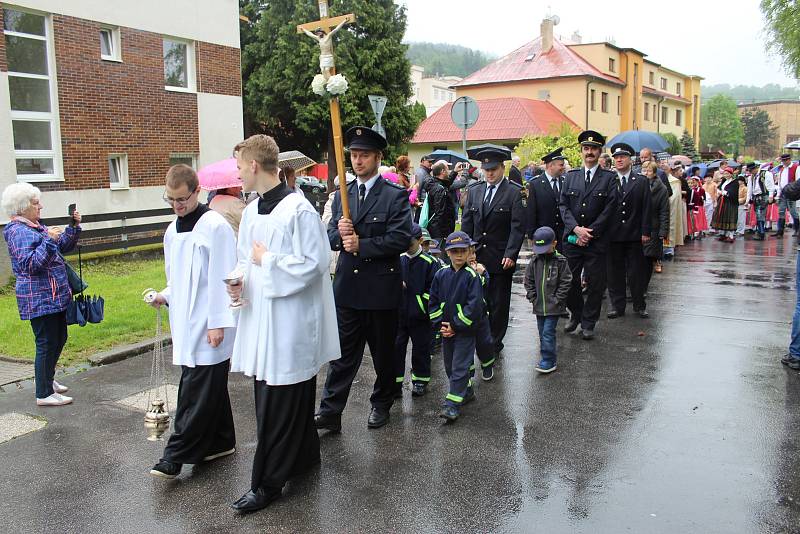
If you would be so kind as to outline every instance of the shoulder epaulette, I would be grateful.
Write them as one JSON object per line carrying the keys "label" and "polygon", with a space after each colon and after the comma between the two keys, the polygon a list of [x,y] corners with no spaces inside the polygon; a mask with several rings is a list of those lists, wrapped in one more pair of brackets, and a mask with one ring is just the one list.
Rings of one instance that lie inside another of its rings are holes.
{"label": "shoulder epaulette", "polygon": [[468,188],[472,188],[482,184],[486,183],[485,180],[480,180],[478,181],[473,183],[469,185],[468,184]]}
{"label": "shoulder epaulette", "polygon": [[522,189],[523,186],[517,183],[510,180],[507,180],[508,184],[513,186],[519,189]]}
{"label": "shoulder epaulette", "polygon": [[389,185],[395,188],[400,190],[405,191],[405,188],[399,184],[395,183],[391,181],[383,179],[385,180],[386,185]]}

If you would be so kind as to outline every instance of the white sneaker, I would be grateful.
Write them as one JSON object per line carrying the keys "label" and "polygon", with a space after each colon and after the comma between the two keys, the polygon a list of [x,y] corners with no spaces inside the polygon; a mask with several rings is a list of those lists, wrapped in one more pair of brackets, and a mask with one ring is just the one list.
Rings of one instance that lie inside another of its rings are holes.
{"label": "white sneaker", "polygon": [[73,399],[69,397],[65,397],[57,393],[53,393],[53,394],[45,398],[37,398],[35,403],[39,406],[60,406],[65,405],[71,403]]}
{"label": "white sneaker", "polygon": [[65,393],[70,390],[69,389],[68,387],[61,384],[54,380],[53,383],[53,389],[55,393],[59,393],[60,394]]}

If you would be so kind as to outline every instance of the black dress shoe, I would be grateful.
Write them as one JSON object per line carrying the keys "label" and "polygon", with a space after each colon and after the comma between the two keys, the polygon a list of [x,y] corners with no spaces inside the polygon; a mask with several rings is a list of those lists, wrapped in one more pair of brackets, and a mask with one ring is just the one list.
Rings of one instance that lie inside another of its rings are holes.
{"label": "black dress shoe", "polygon": [[239,513],[248,513],[260,510],[266,507],[281,496],[281,488],[271,488],[267,489],[259,488],[255,492],[251,490],[246,493],[236,501],[229,506]]}
{"label": "black dress shoe", "polygon": [[330,414],[332,415],[317,414],[314,418],[315,427],[319,430],[327,430],[337,433],[341,431],[341,415]]}
{"label": "black dress shoe", "polygon": [[594,331],[592,330],[584,330],[586,329],[582,330],[581,335],[583,340],[593,340],[595,336]]}
{"label": "black dress shoe", "polygon": [[624,312],[620,312],[615,310],[613,310],[607,313],[607,317],[610,319],[615,319],[621,317],[622,317],[626,314]]}
{"label": "black dress shoe", "polygon": [[645,310],[640,310],[636,312],[639,316],[640,318],[644,319],[649,318],[649,313]]}
{"label": "black dress shoe", "polygon": [[386,425],[389,421],[390,415],[388,411],[383,411],[373,407],[368,418],[367,426],[371,429],[376,429]]}
{"label": "black dress shoe", "polygon": [[563,329],[565,333],[569,333],[574,331],[577,329],[578,325],[579,324],[577,320],[570,320],[564,327],[564,329]]}

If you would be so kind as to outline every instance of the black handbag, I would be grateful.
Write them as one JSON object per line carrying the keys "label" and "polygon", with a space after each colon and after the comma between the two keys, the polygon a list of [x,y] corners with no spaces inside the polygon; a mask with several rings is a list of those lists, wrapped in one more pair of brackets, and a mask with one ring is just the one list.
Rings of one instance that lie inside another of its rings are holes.
{"label": "black handbag", "polygon": [[[100,323],[104,317],[104,299],[100,296],[85,296],[82,288],[76,296],[71,300],[67,307],[66,314],[67,324],[77,324],[82,327],[89,323]],[[82,265],[80,247],[78,245],[78,260],[79,264],[78,287],[84,288],[89,286],[84,284],[82,276]]]}

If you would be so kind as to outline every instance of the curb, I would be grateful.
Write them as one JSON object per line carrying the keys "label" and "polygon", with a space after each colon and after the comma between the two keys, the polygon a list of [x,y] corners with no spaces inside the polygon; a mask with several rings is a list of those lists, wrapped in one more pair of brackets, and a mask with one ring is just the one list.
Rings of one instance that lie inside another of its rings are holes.
{"label": "curb", "polygon": [[[136,356],[153,351],[156,340],[152,339],[150,340],[128,345],[123,345],[104,352],[98,353],[88,358],[89,363],[93,366],[99,366],[118,362]],[[172,342],[171,337],[167,337],[163,339],[163,344],[165,348],[171,346]]]}
{"label": "curb", "polygon": [[10,357],[11,356],[0,355],[0,362],[18,363],[23,364],[28,364],[33,365],[35,361],[29,359]]}

